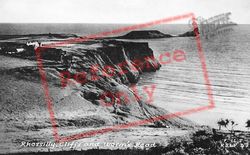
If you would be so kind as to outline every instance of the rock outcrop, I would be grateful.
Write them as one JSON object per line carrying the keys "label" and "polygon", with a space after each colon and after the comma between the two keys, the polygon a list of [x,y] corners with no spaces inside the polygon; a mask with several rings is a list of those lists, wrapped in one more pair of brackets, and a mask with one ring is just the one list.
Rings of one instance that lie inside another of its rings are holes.
{"label": "rock outcrop", "polygon": [[[129,87],[132,83],[136,83],[143,72],[148,72],[157,71],[161,66],[154,56],[152,49],[149,48],[148,43],[144,42],[129,42],[113,40],[107,40],[104,39],[81,43],[70,46],[51,48],[40,48],[44,69],[47,74],[47,80],[50,86],[55,90],[62,89],[63,94],[55,91],[50,94],[52,98],[58,100],[56,102],[60,101],[60,105],[55,105],[59,110],[57,115],[59,124],[73,124],[79,120],[84,120],[86,116],[82,114],[87,109],[78,109],[76,114],[77,118],[68,118],[64,116],[71,107],[68,103],[77,104],[75,107],[91,107],[95,109],[100,109],[105,117],[100,117],[100,114],[96,113],[92,114],[94,119],[85,119],[90,124],[96,124],[96,122],[102,122],[101,125],[114,125],[118,122],[123,123],[150,118],[168,113],[166,110],[147,103],[139,98],[134,90]],[[22,67],[9,70],[7,74],[13,74],[20,79],[35,82],[40,82],[39,73],[37,67]],[[156,122],[151,122],[151,125],[158,127],[171,126],[176,127],[189,126],[186,120],[175,118],[170,120],[160,120]],[[18,52],[18,57],[31,59],[35,60],[35,51],[24,45],[20,45],[24,48],[23,52]],[[71,112],[66,115],[73,115]],[[74,95],[70,94],[75,91]],[[60,107],[64,104],[64,108]]]}
{"label": "rock outcrop", "polygon": [[[139,79],[141,73],[155,71],[159,69],[161,65],[155,58],[152,49],[148,48],[148,43],[143,43],[127,42],[111,40],[107,40],[105,41],[98,41],[98,43],[101,43],[101,46],[95,49],[81,49],[77,48],[78,52],[73,53],[69,53],[71,60],[63,62],[63,67],[57,68],[57,70],[65,72],[73,77],[79,73],[85,73],[86,82],[82,83],[84,87],[91,83],[101,90],[98,92],[108,91],[112,90],[112,85],[124,85],[122,84],[128,85],[132,83],[136,83]],[[87,94],[84,95],[89,97],[86,97],[91,100],[95,100],[100,99],[101,94],[97,94],[95,89],[89,89]]]}
{"label": "rock outcrop", "polygon": [[198,28],[195,28],[194,30],[186,32],[182,34],[179,34],[178,37],[195,37],[196,35],[195,31],[198,31],[199,34],[199,32]]}

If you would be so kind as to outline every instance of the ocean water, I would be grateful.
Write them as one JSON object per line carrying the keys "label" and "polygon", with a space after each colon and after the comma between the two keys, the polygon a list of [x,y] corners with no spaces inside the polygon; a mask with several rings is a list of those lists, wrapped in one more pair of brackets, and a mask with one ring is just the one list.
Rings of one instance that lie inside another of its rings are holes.
{"label": "ocean water", "polygon": [[[52,24],[23,23],[17,23],[19,24],[11,23],[0,23],[0,35],[13,35],[20,34],[18,35],[25,34],[35,34],[50,33],[54,33],[65,34],[63,33],[70,34],[75,34],[81,36],[99,33],[102,32],[109,31],[127,26],[134,25],[132,24],[79,24],[56,24],[50,23]],[[159,25],[151,27],[145,28],[146,29],[156,29],[166,33],[171,33],[176,34],[184,32],[190,29],[190,26],[186,25],[175,24],[167,25],[161,24],[163,25]],[[122,35],[128,32],[123,32],[125,33],[120,33],[117,35]]]}
{"label": "ocean water", "polygon": [[[221,118],[225,118],[232,119],[239,124],[236,129],[246,130],[246,120],[250,118],[250,49],[250,25],[239,25],[234,27],[234,31],[226,33],[208,40],[204,39],[201,40],[203,50],[209,78],[212,88],[212,92],[215,104],[215,108],[210,110],[199,112],[184,116],[187,118],[202,125],[208,125],[213,127],[217,127],[216,122]],[[174,50],[179,49],[184,51],[187,59],[182,62],[175,62],[173,61],[169,64],[163,65],[161,69],[154,73],[144,73],[137,85],[140,89],[144,86],[157,85],[154,92],[152,104],[159,106],[171,112],[181,111],[196,107],[208,105],[208,97],[200,60],[198,54],[195,38],[167,38],[165,39],[137,40],[134,41],[144,41],[149,42],[149,46],[154,50],[156,58],[161,54],[167,52],[173,53]],[[108,31],[128,25],[108,24],[0,24],[0,34],[27,34],[50,33],[67,33],[76,34],[80,36],[106,31]],[[168,34],[179,34],[190,30],[189,25],[159,25],[148,29],[156,29]],[[142,90],[140,95],[146,95]]]}
{"label": "ocean water", "polygon": [[[203,125],[207,125],[218,128],[216,123],[219,119],[224,118],[232,119],[239,124],[234,128],[237,129],[246,130],[245,123],[250,117],[250,48],[250,25],[240,25],[234,27],[234,31],[209,39],[211,40],[202,39],[202,48],[204,52],[209,79],[212,86],[212,92],[215,104],[215,108],[210,110],[199,112],[184,116],[187,118]],[[186,54],[186,60],[182,62],[173,62],[167,65],[163,65],[160,71],[155,73],[144,74],[138,84],[139,86],[156,84],[156,89],[154,93],[154,99],[152,104],[162,107],[172,112],[181,111],[196,107],[208,105],[208,97],[203,75],[201,63],[199,58],[195,38],[171,38],[169,39],[162,39],[149,41],[150,46],[156,53],[158,55],[167,51],[171,52],[177,49],[183,50]]]}

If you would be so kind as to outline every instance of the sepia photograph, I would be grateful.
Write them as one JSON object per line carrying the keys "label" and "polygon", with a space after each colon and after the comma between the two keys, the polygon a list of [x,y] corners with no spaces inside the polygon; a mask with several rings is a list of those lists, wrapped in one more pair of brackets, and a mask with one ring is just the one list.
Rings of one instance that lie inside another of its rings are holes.
{"label": "sepia photograph", "polygon": [[142,155],[250,155],[250,150],[250,38],[250,0],[244,0],[156,0],[11,0],[0,0],[0,154],[9,155]]}

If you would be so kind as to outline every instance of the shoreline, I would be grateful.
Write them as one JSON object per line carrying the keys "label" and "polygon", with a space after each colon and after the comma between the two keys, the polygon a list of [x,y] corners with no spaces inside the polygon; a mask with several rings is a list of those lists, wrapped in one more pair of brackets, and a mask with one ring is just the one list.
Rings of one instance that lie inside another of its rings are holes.
{"label": "shoreline", "polygon": [[[142,43],[111,40],[95,40],[85,43],[78,43],[74,46],[40,49],[45,51],[41,57],[44,61],[41,63],[45,66],[44,70],[46,71],[50,94],[53,100],[54,111],[56,116],[57,126],[60,130],[59,134],[67,136],[80,131],[86,128],[92,127],[96,128],[125,123],[141,120],[168,113],[169,112],[161,108],[148,104],[144,101],[137,98],[136,94],[127,85],[137,82],[137,80],[143,72],[155,72],[160,68],[160,64],[154,57],[153,51],[146,42]],[[1,116],[3,118],[0,122],[4,128],[1,134],[5,140],[0,143],[5,148],[10,148],[14,149],[19,142],[23,139],[34,140],[53,140],[52,133],[52,126],[49,120],[49,114],[43,100],[39,69],[36,64],[28,63],[36,60],[32,46],[26,45],[23,39],[12,42],[0,42],[1,54],[10,57],[15,62],[6,64],[0,71],[4,74],[1,77],[1,86],[7,87],[0,87],[3,98],[3,102]],[[107,77],[97,71],[94,74],[100,78],[98,81],[90,80],[94,77],[88,77],[88,82],[82,84],[71,78],[66,80],[70,83],[62,90],[60,71],[67,71],[74,76],[77,73],[85,71],[91,73],[91,66],[98,64],[98,70],[102,70],[108,65],[114,69],[114,76]],[[148,123],[144,130],[149,126],[158,128],[159,127],[165,129],[169,128],[174,129],[191,129],[199,127],[190,121],[177,117],[167,120],[159,120],[155,122]],[[110,100],[109,95],[99,98],[104,91],[109,91],[113,94],[118,91],[125,92],[128,96],[128,103],[122,98],[118,98],[120,102],[118,106],[104,107],[101,106],[101,99],[105,102]],[[55,38],[39,36],[41,41],[54,40]],[[38,132],[46,137],[36,136]],[[120,62],[125,62],[122,66],[118,66]],[[132,62],[133,58],[141,61]],[[27,38],[28,41],[35,38]],[[144,136],[139,134],[139,138]],[[50,134],[44,134],[48,131]],[[20,48],[24,50],[16,50]],[[138,134],[140,132],[134,131]]]}
{"label": "shoreline", "polygon": [[[109,125],[146,118],[166,112],[165,110],[160,108],[150,107],[139,100],[133,100],[139,102],[138,107],[136,102],[129,105],[124,104],[118,113],[114,113],[113,107],[99,108],[100,104],[96,95],[101,92],[104,88],[109,90],[115,87],[109,83],[117,84],[117,89],[127,92],[126,85],[138,77],[142,73],[133,73],[132,70],[128,70],[132,79],[129,80],[127,74],[116,76],[116,81],[109,79],[102,79],[103,84],[93,80],[90,85],[80,85],[71,80],[75,85],[68,85],[64,91],[60,93],[60,81],[58,77],[58,69],[67,69],[68,65],[57,65],[63,62],[58,55],[45,55],[45,69],[48,74],[49,85],[51,94],[55,103],[55,107],[59,129],[61,135],[69,135],[77,131],[84,129],[94,128]],[[44,92],[39,88],[40,82],[38,71],[32,62],[36,59],[28,56],[33,61],[29,62],[29,58],[22,59],[23,55],[19,55],[18,60],[12,56],[9,56],[16,61],[15,65],[10,63],[1,69],[4,74],[1,80],[2,84],[8,85],[10,88],[0,88],[0,89],[7,93],[3,95],[17,94],[17,96],[8,97],[3,99],[9,104],[12,103],[8,108],[4,107],[4,116],[0,123],[5,127],[3,131],[6,141],[1,143],[6,147],[11,147],[15,148],[22,140],[33,141],[52,141],[51,125],[48,120],[49,116],[45,106],[40,106],[44,104],[41,95]],[[116,133],[131,138],[131,135],[135,135],[135,137],[153,141],[151,138],[162,139],[159,144],[163,144],[167,137],[169,140],[175,137],[176,133],[183,131],[187,137],[187,142],[191,138],[190,134],[192,134],[198,130],[205,130],[209,132],[204,135],[209,138],[214,137],[214,133],[211,133],[211,128],[202,127],[185,119],[178,118],[171,120],[164,120],[159,123],[154,123],[141,127],[142,133],[135,128],[130,132],[120,131]],[[117,57],[124,55],[124,50],[127,55],[130,51],[129,46],[133,45],[133,49],[139,48],[139,51],[150,51],[149,46],[144,43],[125,43],[121,41],[105,41],[97,40],[87,44],[76,44],[76,48],[70,47],[66,47],[58,49],[49,49],[53,52],[62,50],[71,53],[72,57],[76,57],[76,60],[83,59],[79,53],[91,60],[84,63],[80,60],[81,64],[88,64],[90,66],[96,63],[98,64],[103,63],[101,66],[105,66],[108,59],[101,53],[106,50],[121,53]],[[105,140],[120,139],[119,135],[116,137],[112,131],[103,137],[99,139]],[[117,61],[116,57],[112,57],[112,52],[108,55],[112,63],[109,62],[108,65],[116,65],[121,61]],[[33,97],[27,100],[18,95],[23,91]],[[160,146],[158,147],[152,147],[151,150],[163,151],[169,147],[165,146]],[[76,62],[72,62],[74,67],[80,69]],[[9,108],[18,111],[13,113],[8,112]],[[34,103],[31,107],[22,103]],[[153,64],[150,63],[153,71],[156,71]],[[122,57],[126,61],[132,61],[126,57]],[[136,111],[126,111],[135,107]],[[25,110],[18,109],[20,104]],[[249,134],[249,132],[239,131],[241,133]],[[137,152],[141,153],[141,150],[131,150]],[[173,129],[172,136],[168,133]],[[25,90],[18,91],[21,87]],[[36,136],[39,132],[42,136]],[[101,57],[91,57],[96,55]],[[77,90],[74,94],[72,90]],[[7,120],[12,122],[7,124]],[[135,95],[131,94],[132,99]],[[105,85],[111,86],[105,88]],[[26,131],[31,134],[25,134]],[[127,63],[125,66],[130,67]],[[73,75],[75,73],[70,70]],[[70,153],[78,153],[74,151]],[[102,48],[104,44],[106,47]],[[92,90],[99,90],[93,92]],[[160,133],[155,134],[156,131]],[[52,150],[45,150],[48,152]],[[135,67],[139,69],[141,67]],[[96,150],[91,150],[95,152]]]}

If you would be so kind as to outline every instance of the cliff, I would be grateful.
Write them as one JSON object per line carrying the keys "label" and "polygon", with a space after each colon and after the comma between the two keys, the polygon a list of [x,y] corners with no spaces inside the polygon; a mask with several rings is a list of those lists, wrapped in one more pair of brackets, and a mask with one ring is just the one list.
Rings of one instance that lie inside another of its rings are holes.
{"label": "cliff", "polygon": [[[136,83],[139,79],[140,75],[144,72],[156,71],[160,68],[160,64],[154,57],[152,49],[149,48],[148,43],[142,43],[126,42],[111,40],[100,40],[91,45],[96,47],[92,48],[79,49],[78,45],[75,52],[69,52],[68,49],[60,49],[68,52],[70,60],[63,61],[63,67],[56,68],[57,71],[66,73],[71,75],[72,79],[77,80],[74,77],[79,73],[85,73],[85,80],[78,89],[82,89],[83,97],[94,104],[102,107],[103,103],[110,105],[102,108],[108,109],[110,113],[115,112],[119,116],[122,122],[130,122],[131,120],[144,119],[166,113],[163,109],[157,108],[139,99],[133,91],[128,87],[132,83]],[[164,121],[157,122],[157,126],[165,124]],[[117,108],[113,107],[118,103],[119,101]],[[116,95],[121,93],[126,95]],[[74,50],[71,46],[70,51]],[[47,51],[52,49],[43,49]]]}
{"label": "cliff", "polygon": [[[39,48],[49,88],[49,93],[52,99],[58,127],[72,127],[76,128],[83,127],[101,127],[141,120],[150,118],[168,113],[168,111],[147,103],[139,98],[137,94],[130,86],[138,81],[140,76],[144,72],[156,71],[160,68],[160,64],[154,57],[153,51],[146,42],[139,43],[110,40],[97,40],[93,41],[81,43],[70,46],[51,48]],[[2,75],[0,89],[3,94],[1,94],[1,118],[8,124],[5,132],[9,132],[9,128],[21,130],[39,130],[51,127],[41,85],[41,80],[38,68],[36,63],[34,50],[28,46],[21,44],[15,44],[15,49],[23,48],[22,51],[10,53],[5,48],[1,48],[1,53],[12,57],[11,60],[4,58],[1,60],[2,66],[8,66],[0,69]],[[158,127],[185,128],[192,128],[193,124],[189,121],[178,117],[170,119],[158,121],[153,123],[149,123],[150,126]],[[30,59],[27,63],[23,58]],[[19,59],[13,58],[18,57]]]}

